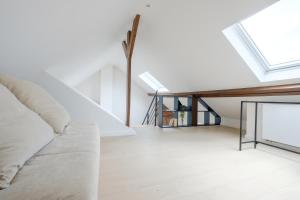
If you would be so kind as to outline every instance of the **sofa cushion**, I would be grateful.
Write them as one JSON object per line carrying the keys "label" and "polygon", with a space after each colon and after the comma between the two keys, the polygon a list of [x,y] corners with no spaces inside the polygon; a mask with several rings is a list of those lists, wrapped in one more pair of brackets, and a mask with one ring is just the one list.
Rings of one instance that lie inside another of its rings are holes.
{"label": "sofa cushion", "polygon": [[52,200],[64,199],[81,200],[98,200],[98,192],[100,148],[100,139],[97,126],[93,125],[80,124],[76,123],[71,123],[66,130],[64,134],[60,135],[56,135],[54,139],[34,157],[28,161],[20,171],[14,180],[12,185],[5,190],[0,191],[0,199],[11,200],[15,200],[19,199],[26,200],[39,200],[43,199]]}
{"label": "sofa cushion", "polygon": [[4,85],[25,105],[30,109],[35,112],[39,114],[57,133],[63,133],[65,127],[69,124],[70,120],[70,116],[61,104],[60,104],[42,88],[36,84],[32,82],[24,80],[20,80],[6,75],[0,74],[0,82]]}
{"label": "sofa cushion", "polygon": [[30,158],[53,139],[54,135],[52,128],[37,115],[17,100],[17,99],[7,88],[0,84],[0,189],[7,188],[18,171],[24,164]]}

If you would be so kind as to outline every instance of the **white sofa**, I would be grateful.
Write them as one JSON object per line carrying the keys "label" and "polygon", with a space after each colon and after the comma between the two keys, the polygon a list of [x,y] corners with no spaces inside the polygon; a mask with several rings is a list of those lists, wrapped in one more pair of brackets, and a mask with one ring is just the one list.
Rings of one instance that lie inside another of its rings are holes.
{"label": "white sofa", "polygon": [[97,200],[98,186],[99,157],[100,145],[98,130],[95,125],[88,125],[75,123],[71,123],[64,134],[55,136],[53,140],[32,158],[28,160],[21,170],[18,173],[9,187],[3,190],[0,190],[0,199],[3,200]]}
{"label": "white sofa", "polygon": [[[43,137],[43,130],[38,130],[39,126],[34,123],[25,125],[18,123],[18,117],[11,118],[8,123],[4,116],[0,115],[0,141],[5,133],[9,135],[8,129],[16,133],[16,138],[20,141],[19,134],[24,138],[24,146],[20,149],[23,150],[13,154],[21,154],[31,148],[27,144],[33,143],[35,146],[35,141],[48,141],[27,159],[25,155],[8,156],[11,152],[13,145],[22,144],[22,141],[12,142],[8,149],[6,144],[0,142],[0,187],[6,177],[5,170],[7,167],[11,169],[17,168],[17,172],[12,178],[6,186],[2,186],[0,190],[0,200],[7,200],[98,200],[98,191],[100,151],[100,141],[99,132],[97,126],[92,124],[85,124],[70,122],[68,115],[65,111],[58,111],[59,116],[55,117],[56,113],[54,108],[64,109],[59,106],[47,106],[47,110],[36,105],[41,103],[44,105],[49,103],[53,105],[53,102],[48,102],[48,94],[43,94],[46,99],[32,103],[25,102],[30,98],[28,95],[42,95],[38,92],[35,94],[35,89],[30,88],[23,96],[19,94],[18,90],[24,86],[24,82],[18,86],[11,87],[11,79],[7,82],[7,77],[1,79],[0,74],[0,95],[5,96],[1,92],[1,87],[6,86],[26,107],[23,109],[27,112],[33,112],[33,118],[41,118],[42,123],[49,125],[50,129],[53,133],[48,134],[46,140],[39,139],[39,136]],[[9,111],[12,105],[7,106],[9,109],[2,105],[2,112]],[[36,138],[28,139],[34,131],[38,132]],[[15,161],[11,157],[21,158],[26,162],[20,161]],[[57,123],[55,119],[62,119]],[[65,120],[65,124],[63,128],[61,126]],[[8,104],[13,100],[8,100]],[[21,116],[19,120],[24,120]],[[20,148],[16,145],[15,149]],[[7,157],[2,159],[1,156]],[[16,105],[20,107],[24,105]],[[21,128],[17,126],[25,126]],[[32,83],[28,85],[31,87]]]}

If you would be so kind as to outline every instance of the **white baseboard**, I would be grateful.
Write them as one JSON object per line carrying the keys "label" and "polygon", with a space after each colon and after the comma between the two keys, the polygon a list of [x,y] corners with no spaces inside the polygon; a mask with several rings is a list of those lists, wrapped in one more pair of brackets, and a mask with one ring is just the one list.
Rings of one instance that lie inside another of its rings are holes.
{"label": "white baseboard", "polygon": [[[240,120],[238,119],[230,118],[222,117],[222,120],[221,125],[233,128],[235,128],[239,129],[240,127]],[[243,128],[244,130],[246,128],[245,124],[246,126],[246,121],[243,121]]]}

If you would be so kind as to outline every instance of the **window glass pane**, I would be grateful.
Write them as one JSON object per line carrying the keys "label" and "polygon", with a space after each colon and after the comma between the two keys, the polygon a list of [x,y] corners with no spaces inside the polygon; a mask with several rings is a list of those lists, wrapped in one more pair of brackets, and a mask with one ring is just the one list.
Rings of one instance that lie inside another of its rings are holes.
{"label": "window glass pane", "polygon": [[154,90],[160,92],[168,92],[169,90],[165,87],[155,78],[148,72],[145,72],[141,74],[140,73],[139,77]]}
{"label": "window glass pane", "polygon": [[267,61],[269,62],[271,69],[282,63],[287,63],[296,61],[300,61],[300,0],[282,0],[249,18],[241,22],[242,25]]}

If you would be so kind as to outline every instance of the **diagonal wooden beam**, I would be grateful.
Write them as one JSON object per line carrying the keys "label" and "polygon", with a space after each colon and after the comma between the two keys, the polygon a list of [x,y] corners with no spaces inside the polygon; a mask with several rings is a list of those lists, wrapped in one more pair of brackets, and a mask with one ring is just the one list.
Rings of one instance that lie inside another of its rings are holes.
{"label": "diagonal wooden beam", "polygon": [[136,15],[133,22],[132,29],[130,36],[130,42],[128,48],[128,56],[131,60],[132,56],[134,47],[137,33],[139,23],[140,19],[140,15]]}
{"label": "diagonal wooden beam", "polygon": [[132,31],[128,31],[127,34],[127,44],[130,44],[131,32]]}

